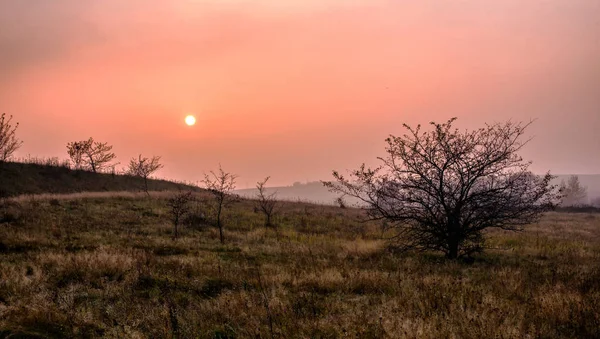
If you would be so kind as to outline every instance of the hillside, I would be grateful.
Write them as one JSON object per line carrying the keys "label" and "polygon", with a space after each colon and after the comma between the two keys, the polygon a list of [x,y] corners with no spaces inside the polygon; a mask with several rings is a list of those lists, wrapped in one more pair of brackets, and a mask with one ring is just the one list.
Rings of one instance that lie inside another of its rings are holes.
{"label": "hillside", "polygon": [[[4,196],[13,196],[25,194],[60,193],[94,192],[109,191],[138,191],[143,189],[143,179],[125,175],[116,175],[101,173],[94,173],[86,171],[74,170],[61,166],[11,162],[0,163],[0,194]],[[151,191],[159,191],[185,189],[199,190],[199,188],[187,185],[164,180],[149,180],[148,184]]]}

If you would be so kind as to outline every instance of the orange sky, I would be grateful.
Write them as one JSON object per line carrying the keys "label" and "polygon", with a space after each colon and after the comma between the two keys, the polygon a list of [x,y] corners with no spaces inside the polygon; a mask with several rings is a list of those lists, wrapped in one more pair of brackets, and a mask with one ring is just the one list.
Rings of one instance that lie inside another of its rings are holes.
{"label": "orange sky", "polygon": [[[382,154],[386,135],[402,132],[401,123],[425,123],[457,116],[461,127],[476,127],[485,122],[538,119],[529,132],[536,137],[522,154],[534,162],[533,170],[560,173],[600,173],[600,0],[401,1],[271,0],[183,0],[179,1],[119,0],[0,0],[0,111],[12,114],[21,124],[18,133],[25,143],[17,156],[33,155],[66,157],[66,142],[92,137],[112,144],[122,165],[137,153],[162,156],[165,167],[159,176],[194,182],[221,163],[226,170],[239,174],[239,187],[251,186],[264,176],[272,175],[272,184],[290,184],[295,181],[328,179],[332,169],[349,169]],[[195,114],[199,123],[191,129],[182,122],[186,114]]]}

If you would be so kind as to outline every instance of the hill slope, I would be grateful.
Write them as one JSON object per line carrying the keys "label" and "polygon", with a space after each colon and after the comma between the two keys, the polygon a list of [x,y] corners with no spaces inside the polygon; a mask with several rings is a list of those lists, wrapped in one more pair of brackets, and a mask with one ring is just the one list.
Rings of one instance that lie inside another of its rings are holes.
{"label": "hill slope", "polygon": [[[65,167],[11,162],[0,163],[0,196],[13,196],[25,194],[60,193],[92,192],[107,191],[140,191],[143,187],[143,179],[126,175],[116,175],[69,169]],[[164,180],[148,180],[149,190],[156,191],[185,189],[200,190],[196,187]]]}

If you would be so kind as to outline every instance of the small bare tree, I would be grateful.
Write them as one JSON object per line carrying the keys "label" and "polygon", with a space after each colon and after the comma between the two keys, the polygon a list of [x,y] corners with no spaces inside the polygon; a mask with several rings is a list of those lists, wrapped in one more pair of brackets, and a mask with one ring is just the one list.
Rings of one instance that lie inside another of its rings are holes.
{"label": "small bare tree", "polygon": [[257,182],[256,188],[258,189],[256,205],[257,209],[261,211],[265,216],[265,228],[273,227],[272,218],[279,206],[279,202],[277,200],[277,191],[270,194],[267,193],[267,189],[265,186],[270,177],[266,177],[264,180]]}
{"label": "small bare tree", "polygon": [[224,239],[222,217],[222,213],[225,207],[229,206],[229,204],[237,200],[237,196],[233,195],[232,192],[236,187],[235,181],[237,177],[237,175],[224,171],[219,164],[219,171],[217,172],[212,171],[208,174],[205,174],[204,180],[202,181],[208,191],[213,195],[215,202],[216,221],[219,232],[220,242],[224,244]]}
{"label": "small bare tree", "polygon": [[3,162],[11,158],[11,157],[16,150],[21,147],[22,143],[23,142],[16,137],[16,131],[19,125],[18,121],[13,127],[12,123],[13,115],[7,118],[4,112],[0,117],[0,162]]}
{"label": "small bare tree", "polygon": [[497,228],[508,230],[520,230],[524,225],[537,221],[544,212],[556,206],[559,196],[555,186],[549,183],[554,178],[549,174],[542,176],[535,175],[528,170],[529,164],[517,154],[527,142],[520,140],[529,124],[511,122],[489,125],[473,131],[460,131],[452,127],[455,118],[445,123],[432,123],[432,131],[422,132],[420,126],[413,128],[405,124],[406,134],[400,137],[390,136],[387,140],[387,157],[379,158],[383,164],[375,169],[367,169],[364,164],[348,178],[334,171],[336,181],[324,183],[330,190],[359,199],[361,207],[365,207],[371,219],[384,220],[393,233],[397,248],[441,251],[451,260],[483,250],[484,229]]}
{"label": "small bare tree", "polygon": [[174,195],[167,200],[167,205],[170,209],[171,220],[173,224],[174,228],[173,238],[177,239],[179,235],[179,226],[185,216],[189,213],[190,209],[190,202],[194,200],[194,197],[191,191],[185,192],[180,192]]}
{"label": "small bare tree", "polygon": [[560,185],[560,191],[562,195],[562,200],[561,205],[568,207],[578,207],[583,205],[587,197],[587,188],[581,185],[578,176],[573,175],[569,177],[566,184],[563,179]]}
{"label": "small bare tree", "polygon": [[138,158],[134,158],[130,159],[128,168],[128,172],[130,175],[137,176],[143,178],[144,182],[144,190],[147,195],[149,195],[148,184],[148,180],[149,176],[164,166],[160,162],[161,156],[154,156],[151,158],[142,157],[141,153]]}
{"label": "small bare tree", "polygon": [[87,140],[67,143],[67,151],[76,169],[81,169],[90,170],[96,173],[104,168],[109,166],[109,163],[115,159],[116,155],[112,151],[113,146],[109,145],[107,143],[95,142],[92,137]]}
{"label": "small bare tree", "polygon": [[596,197],[592,199],[591,204],[593,207],[600,208],[600,196],[598,197]]}

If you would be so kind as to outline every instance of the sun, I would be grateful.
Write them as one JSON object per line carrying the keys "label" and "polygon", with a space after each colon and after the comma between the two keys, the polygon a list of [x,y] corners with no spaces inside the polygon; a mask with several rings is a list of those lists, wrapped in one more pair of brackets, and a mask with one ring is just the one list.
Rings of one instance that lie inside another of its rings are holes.
{"label": "sun", "polygon": [[192,126],[195,125],[196,121],[196,118],[194,116],[190,115],[189,115],[185,117],[185,122],[188,126]]}

